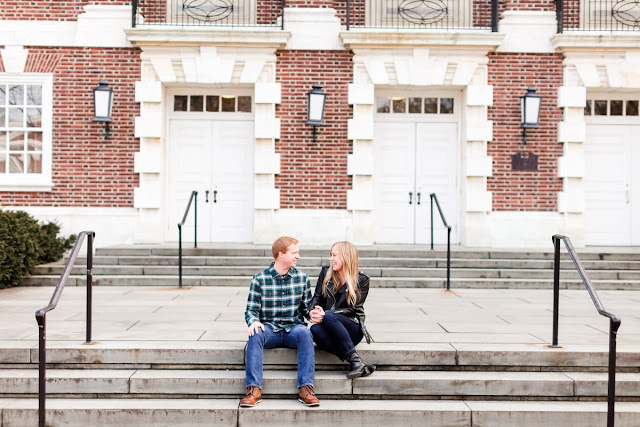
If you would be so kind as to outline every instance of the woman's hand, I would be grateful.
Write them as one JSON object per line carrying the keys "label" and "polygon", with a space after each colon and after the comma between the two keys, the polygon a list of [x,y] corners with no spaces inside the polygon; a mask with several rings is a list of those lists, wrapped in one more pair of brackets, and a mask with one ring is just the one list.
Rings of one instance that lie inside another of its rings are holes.
{"label": "woman's hand", "polygon": [[310,317],[311,323],[316,324],[318,324],[322,322],[325,313],[322,307],[316,305],[313,310],[310,311]]}

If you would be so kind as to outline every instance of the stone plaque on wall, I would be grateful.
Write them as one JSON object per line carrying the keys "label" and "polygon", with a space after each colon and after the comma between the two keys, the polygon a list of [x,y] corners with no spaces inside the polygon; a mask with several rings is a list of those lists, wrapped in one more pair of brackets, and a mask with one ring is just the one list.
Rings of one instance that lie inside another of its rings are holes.
{"label": "stone plaque on wall", "polygon": [[538,171],[538,158],[539,156],[533,153],[525,151],[522,151],[515,154],[511,155],[512,170],[517,171]]}

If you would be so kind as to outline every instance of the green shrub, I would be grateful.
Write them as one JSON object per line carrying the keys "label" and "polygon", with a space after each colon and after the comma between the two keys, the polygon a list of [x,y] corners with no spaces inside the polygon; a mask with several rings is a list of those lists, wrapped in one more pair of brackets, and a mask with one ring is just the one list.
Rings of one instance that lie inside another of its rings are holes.
{"label": "green shrub", "polygon": [[8,211],[0,210],[0,289],[18,285],[29,273],[34,266],[41,263],[51,262],[59,260],[67,249],[69,249],[75,240],[73,235],[68,238],[57,238],[60,227],[55,223],[50,222],[41,224],[27,213],[23,211]]}

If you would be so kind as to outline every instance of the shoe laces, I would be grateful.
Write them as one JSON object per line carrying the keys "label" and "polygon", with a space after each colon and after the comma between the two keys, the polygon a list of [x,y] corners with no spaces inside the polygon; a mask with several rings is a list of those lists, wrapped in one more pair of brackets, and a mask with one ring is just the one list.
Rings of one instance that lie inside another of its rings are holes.
{"label": "shoe laces", "polygon": [[253,395],[251,396],[255,396],[254,393],[255,389],[257,389],[257,387],[255,386],[251,386],[247,389],[246,396]]}
{"label": "shoe laces", "polygon": [[311,385],[307,385],[303,387],[307,392],[309,396],[310,395],[315,396],[314,390],[312,386]]}

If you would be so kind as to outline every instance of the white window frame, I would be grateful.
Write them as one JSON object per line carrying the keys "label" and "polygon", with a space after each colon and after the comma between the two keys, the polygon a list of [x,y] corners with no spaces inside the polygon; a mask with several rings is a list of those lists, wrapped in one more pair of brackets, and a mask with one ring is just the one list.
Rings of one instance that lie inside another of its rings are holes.
{"label": "white window frame", "polygon": [[53,186],[52,177],[52,125],[53,103],[53,76],[50,74],[34,73],[0,73],[0,84],[38,84],[42,86],[42,173],[36,174],[18,174],[0,173],[0,191],[25,192],[36,192],[51,191]]}

